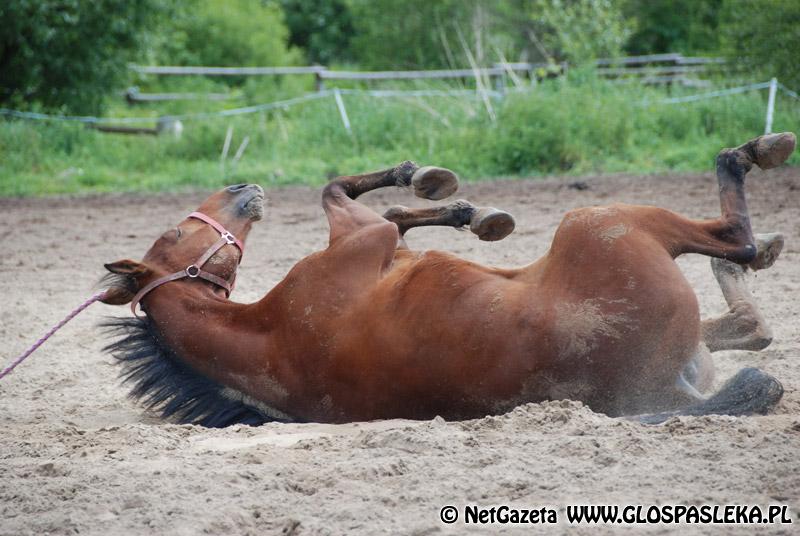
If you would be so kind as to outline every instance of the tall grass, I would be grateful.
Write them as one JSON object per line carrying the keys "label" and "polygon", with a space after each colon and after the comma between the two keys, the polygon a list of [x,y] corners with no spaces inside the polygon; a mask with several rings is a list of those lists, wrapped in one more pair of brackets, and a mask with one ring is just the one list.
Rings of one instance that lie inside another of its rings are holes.
{"label": "tall grass", "polygon": [[[109,191],[156,191],[216,187],[233,182],[258,182],[262,184],[322,184],[328,177],[390,166],[406,159],[449,167],[468,180],[500,176],[524,176],[565,173],[689,171],[711,169],[714,156],[722,147],[736,145],[763,132],[766,94],[757,92],[682,104],[661,104],[667,90],[616,85],[586,76],[554,81],[492,101],[497,120],[492,122],[481,99],[465,97],[384,98],[348,94],[344,98],[353,132],[346,132],[333,98],[308,102],[289,109],[228,118],[187,121],[182,138],[105,134],[74,124],[55,122],[40,123],[0,120],[0,196],[16,196]],[[778,98],[774,130],[799,130],[800,106],[789,98]],[[234,129],[231,156],[246,135],[251,140],[238,166],[220,166],[220,153],[228,126]],[[144,112],[141,108],[115,110],[114,116],[188,112],[191,105],[183,103]],[[240,99],[225,103],[193,103],[194,109],[242,105],[257,99],[257,90],[246,86]],[[675,88],[673,95],[687,92]],[[796,155],[790,162],[800,163]]]}

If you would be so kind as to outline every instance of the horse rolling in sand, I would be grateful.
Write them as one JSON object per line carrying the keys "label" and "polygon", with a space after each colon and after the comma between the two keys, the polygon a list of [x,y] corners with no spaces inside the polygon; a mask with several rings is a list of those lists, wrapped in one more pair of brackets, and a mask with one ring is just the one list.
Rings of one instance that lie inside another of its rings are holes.
{"label": "horse rolling in sand", "polygon": [[[739,147],[721,151],[716,159],[722,217],[693,221],[662,208],[618,204],[573,210],[565,215],[545,256],[518,270],[490,268],[438,251],[415,252],[405,245],[404,234],[410,228],[428,225],[467,226],[483,240],[500,240],[513,230],[514,221],[508,213],[460,201],[433,209],[390,208],[382,217],[356,200],[361,193],[382,187],[411,186],[419,197],[438,201],[457,189],[457,177],[449,170],[406,163],[385,171],[336,178],[322,190],[322,204],[330,226],[329,246],[297,262],[284,279],[256,303],[240,304],[227,299],[251,224],[263,215],[263,190],[257,185],[234,185],[211,196],[190,216],[157,240],[140,262],[125,260],[107,264],[107,304],[139,304],[147,317],[112,319],[105,324],[119,338],[107,347],[123,365],[123,378],[133,386],[131,395],[172,421],[212,426],[273,421],[343,422],[389,418],[466,419],[501,413],[523,403],[566,398],[582,401],[596,411],[655,424],[675,415],[767,413],[781,398],[783,390],[779,381],[757,369],[743,369],[708,399],[701,395],[713,382],[712,350],[762,349],[772,337],[745,285],[743,271],[771,266],[784,244],[779,234],[753,236],[745,200],[745,176],[754,163],[765,170],[783,163],[795,148],[795,135],[788,133],[759,137]],[[731,310],[718,318],[700,321],[697,297],[674,260],[685,252],[712,256],[712,267]]]}

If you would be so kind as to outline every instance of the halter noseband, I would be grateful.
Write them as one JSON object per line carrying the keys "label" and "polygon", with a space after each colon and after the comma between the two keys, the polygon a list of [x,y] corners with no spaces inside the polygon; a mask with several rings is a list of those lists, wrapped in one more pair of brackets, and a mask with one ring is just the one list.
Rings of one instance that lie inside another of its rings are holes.
{"label": "halter noseband", "polygon": [[153,281],[140,290],[134,297],[131,303],[131,309],[134,315],[138,317],[137,306],[142,299],[151,291],[157,287],[171,281],[187,278],[193,279],[198,277],[208,281],[224,289],[228,298],[234,286],[236,275],[234,271],[229,281],[201,269],[207,261],[225,245],[234,245],[240,250],[239,263],[241,262],[244,250],[242,242],[231,233],[226,230],[222,225],[212,218],[200,212],[193,212],[187,217],[198,219],[210,225],[220,233],[220,238],[206,250],[204,254],[194,263],[184,269]]}

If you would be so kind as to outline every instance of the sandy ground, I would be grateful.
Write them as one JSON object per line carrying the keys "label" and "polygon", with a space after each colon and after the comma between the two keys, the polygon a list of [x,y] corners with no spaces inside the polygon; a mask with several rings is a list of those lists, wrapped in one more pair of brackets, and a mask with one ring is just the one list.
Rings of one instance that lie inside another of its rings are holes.
{"label": "sandy ground", "polygon": [[[782,231],[788,244],[776,266],[751,278],[751,287],[775,332],[775,342],[763,352],[724,352],[716,354],[720,382],[745,365],[760,366],[783,381],[787,393],[773,416],[746,418],[712,417],[675,419],[654,428],[611,419],[570,401],[520,407],[506,415],[465,422],[399,420],[345,425],[271,425],[214,430],[161,423],[128,400],[96,326],[103,315],[130,313],[99,304],[74,321],[0,384],[0,534],[420,534],[517,531],[506,526],[445,525],[438,520],[443,505],[508,505],[520,508],[557,507],[562,521],[547,532],[593,534],[596,528],[568,526],[562,511],[567,504],[788,504],[795,526],[760,526],[756,532],[787,533],[800,522],[800,365],[800,303],[800,169],[785,169],[766,174],[756,170],[748,177],[751,209],[756,232]],[[0,201],[0,331],[4,364],[90,294],[104,263],[126,257],[139,258],[159,234],[199,204],[204,193],[184,195],[116,196]],[[450,250],[472,260],[503,266],[526,264],[544,252],[563,213],[569,208],[618,201],[660,205],[697,218],[719,213],[714,176],[705,175],[587,177],[588,191],[567,188],[568,179],[496,182],[462,186],[460,197],[506,209],[517,217],[517,231],[502,243],[480,243],[472,234],[448,229],[417,229],[408,234],[412,248]],[[267,217],[251,232],[235,298],[254,301],[277,282],[299,258],[325,245],[327,227],[313,188],[271,190]],[[679,262],[699,294],[704,316],[721,312],[725,306],[705,257],[689,256]],[[379,209],[395,203],[423,206],[406,191],[390,190],[368,194],[364,201]],[[681,532],[752,533],[753,527],[681,527]],[[676,526],[638,526],[636,532],[670,533]]]}

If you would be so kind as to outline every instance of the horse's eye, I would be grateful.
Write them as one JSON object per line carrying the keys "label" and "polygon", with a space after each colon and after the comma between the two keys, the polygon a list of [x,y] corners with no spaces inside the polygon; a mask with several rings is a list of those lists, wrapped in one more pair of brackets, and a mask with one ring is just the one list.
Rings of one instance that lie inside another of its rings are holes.
{"label": "horse's eye", "polygon": [[182,232],[180,228],[178,226],[176,229],[176,238],[179,239],[181,238]]}

